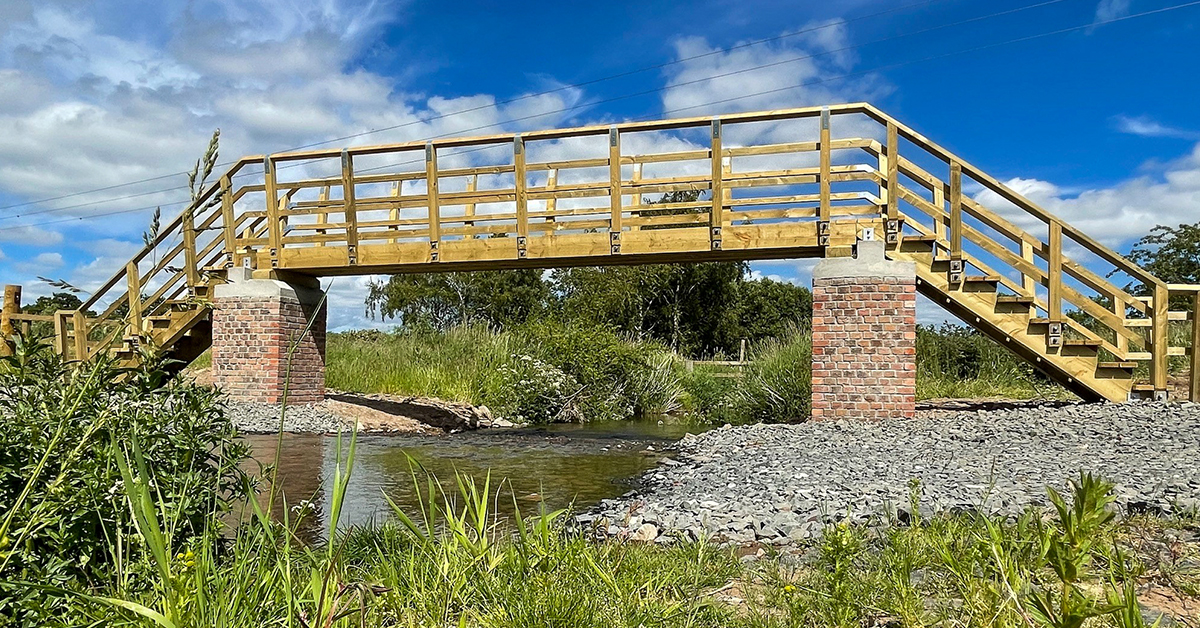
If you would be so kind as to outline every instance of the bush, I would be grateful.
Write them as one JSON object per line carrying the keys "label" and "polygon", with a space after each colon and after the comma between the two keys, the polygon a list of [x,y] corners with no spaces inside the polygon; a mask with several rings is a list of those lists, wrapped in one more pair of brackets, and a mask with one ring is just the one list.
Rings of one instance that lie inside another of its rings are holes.
{"label": "bush", "polygon": [[640,411],[639,402],[645,401],[636,382],[650,382],[651,358],[662,350],[652,345],[628,341],[605,328],[595,326],[569,325],[543,320],[537,324],[524,327],[518,334],[520,344],[542,361],[553,365],[576,380],[580,386],[578,402],[580,415],[584,420],[629,418]]}
{"label": "bush", "polygon": [[515,422],[540,424],[554,422],[580,420],[580,413],[577,401],[581,388],[576,379],[555,367],[528,355],[513,355],[511,361],[498,367],[497,377],[490,388],[485,391],[485,400],[490,408],[499,415]]}
{"label": "bush", "polygon": [[[131,518],[117,459],[137,446],[148,464],[148,483],[157,499],[179,515],[171,522],[177,539],[200,535],[232,502],[243,499],[247,485],[238,466],[248,452],[223,412],[215,391],[193,385],[182,378],[170,379],[162,369],[151,367],[134,371],[118,369],[105,359],[85,364],[64,364],[46,345],[18,344],[16,355],[0,360],[0,503],[5,506],[0,523],[0,582],[34,582],[40,585],[79,589],[106,583],[141,538]],[[59,610],[30,588],[12,589],[0,584],[0,617],[50,618]]]}

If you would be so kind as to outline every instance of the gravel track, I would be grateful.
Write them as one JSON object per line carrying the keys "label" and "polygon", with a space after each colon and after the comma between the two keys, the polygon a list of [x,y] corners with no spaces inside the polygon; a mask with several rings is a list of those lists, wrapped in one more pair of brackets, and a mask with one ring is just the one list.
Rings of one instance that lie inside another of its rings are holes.
{"label": "gravel track", "polygon": [[1070,405],[1061,407],[942,413],[932,417],[882,422],[820,422],[797,425],[728,426],[680,441],[679,456],[643,476],[640,488],[616,500],[607,500],[579,518],[580,523],[598,526],[611,534],[649,540],[668,532],[740,543],[755,541],[783,545],[817,537],[826,523],[848,519],[869,524],[880,522],[881,515],[894,510],[902,519],[908,515],[912,479],[920,482],[920,510],[925,512],[978,508],[998,515],[1014,515],[1029,506],[1047,504],[1045,486],[1063,488],[1084,469],[1114,481],[1117,505],[1128,511],[1167,511],[1200,507],[1200,404],[1135,403]]}

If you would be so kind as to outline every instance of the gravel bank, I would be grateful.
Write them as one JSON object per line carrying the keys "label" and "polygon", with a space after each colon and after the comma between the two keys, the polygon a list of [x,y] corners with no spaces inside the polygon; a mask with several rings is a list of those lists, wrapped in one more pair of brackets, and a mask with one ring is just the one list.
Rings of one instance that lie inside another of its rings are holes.
{"label": "gravel bank", "polygon": [[[379,433],[440,434],[486,428],[514,427],[512,423],[491,415],[487,407],[433,399],[380,394],[364,394],[334,391],[329,391],[322,403],[307,405],[289,405],[285,416],[284,431],[296,433],[334,433],[356,427],[360,432]],[[227,413],[242,433],[275,433],[279,430],[280,408],[278,404],[248,403],[228,401]]]}
{"label": "gravel bank", "polygon": [[1200,404],[1137,403],[1072,405],[1054,408],[1024,408],[971,412],[937,412],[912,420],[877,423],[843,422],[726,427],[681,440],[678,460],[668,460],[644,476],[640,488],[616,500],[606,500],[578,521],[646,541],[670,532],[741,543],[755,541],[783,545],[816,537],[826,523],[844,520],[873,523],[891,509],[907,516],[911,479],[919,480],[922,512],[977,508],[1001,515],[1015,514],[1032,504],[1046,504],[1045,485],[1063,487],[1082,470],[1091,470],[1116,483],[1117,502],[1123,509],[1166,511],[1200,506]]}

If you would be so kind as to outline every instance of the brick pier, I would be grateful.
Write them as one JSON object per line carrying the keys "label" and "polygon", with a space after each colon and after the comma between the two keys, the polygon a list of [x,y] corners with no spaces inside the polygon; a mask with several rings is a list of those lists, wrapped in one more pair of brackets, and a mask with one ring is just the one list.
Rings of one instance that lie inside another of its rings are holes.
{"label": "brick pier", "polygon": [[[326,307],[316,278],[289,283],[275,280],[250,278],[248,269],[230,269],[230,281],[215,288],[212,333],[212,360],[215,384],[234,401],[278,403],[282,400],[286,381],[289,404],[315,403],[323,400],[325,383],[325,353]],[[289,374],[288,350],[294,344],[292,355]],[[313,322],[308,333],[304,332],[310,318]]]}
{"label": "brick pier", "polygon": [[818,263],[813,273],[812,420],[912,418],[915,411],[916,362],[915,357],[915,312],[916,292],[915,269],[913,263],[886,260],[883,241],[862,241],[857,244],[855,258],[829,258]]}

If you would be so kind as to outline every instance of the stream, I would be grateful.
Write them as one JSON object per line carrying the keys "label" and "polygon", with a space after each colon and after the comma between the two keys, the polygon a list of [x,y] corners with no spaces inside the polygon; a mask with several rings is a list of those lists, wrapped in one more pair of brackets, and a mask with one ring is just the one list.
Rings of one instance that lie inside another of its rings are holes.
{"label": "stream", "polygon": [[[415,520],[419,517],[419,500],[413,483],[413,466],[423,489],[427,471],[439,480],[447,492],[456,491],[455,472],[474,478],[480,489],[490,470],[492,502],[501,516],[512,517],[515,501],[523,516],[538,512],[539,506],[552,510],[571,507],[582,511],[603,499],[623,495],[643,472],[653,467],[685,433],[701,431],[702,427],[654,419],[552,425],[523,428],[484,430],[437,436],[405,435],[359,435],[355,460],[338,527],[373,524],[392,514],[384,493]],[[302,528],[306,535],[321,534],[329,525],[333,479],[338,450],[338,437],[309,434],[284,434],[279,470],[280,484],[289,506],[305,498],[318,506],[318,516],[310,517]],[[277,435],[248,435],[255,460],[266,465],[274,460]],[[349,437],[342,437],[343,456],[349,449]],[[282,516],[282,507],[276,504],[275,517]]]}

